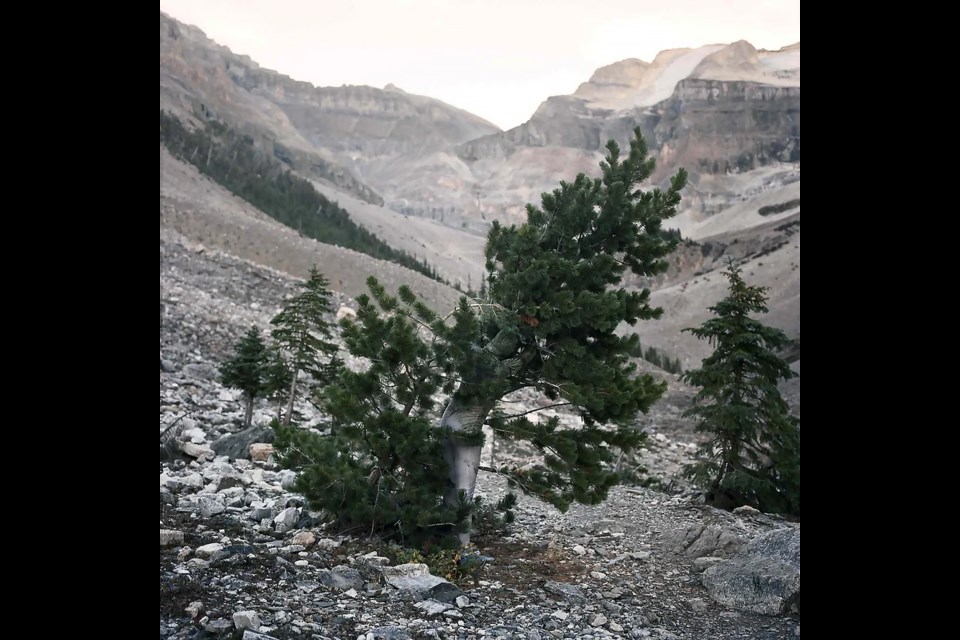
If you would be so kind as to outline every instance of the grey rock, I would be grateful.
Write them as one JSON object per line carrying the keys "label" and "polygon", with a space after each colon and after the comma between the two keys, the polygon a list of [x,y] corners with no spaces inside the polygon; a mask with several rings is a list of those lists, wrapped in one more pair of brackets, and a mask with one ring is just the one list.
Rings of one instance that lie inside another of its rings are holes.
{"label": "grey rock", "polygon": [[430,600],[421,601],[414,605],[414,607],[424,612],[428,616],[435,616],[440,614],[453,608],[453,606],[447,603],[436,601],[438,600],[428,599]]}
{"label": "grey rock", "polygon": [[427,590],[425,594],[427,598],[446,603],[454,603],[456,599],[462,595],[462,591],[455,584],[445,581]]}
{"label": "grey rock", "polygon": [[206,460],[212,460],[215,456],[214,451],[208,446],[204,444],[198,444],[191,442],[184,442],[181,446],[182,451],[188,456],[195,458],[201,461]]}
{"label": "grey rock", "polygon": [[285,469],[278,472],[278,476],[280,483],[282,489],[292,489],[296,479],[296,474],[293,470]]}
{"label": "grey rock", "polygon": [[175,371],[175,366],[173,362],[167,359],[160,358],[160,370],[164,372],[171,373]]}
{"label": "grey rock", "polygon": [[198,502],[198,510],[201,516],[207,518],[225,511],[226,507],[223,503],[221,497],[216,495],[204,495],[199,497]]}
{"label": "grey rock", "polygon": [[259,522],[265,519],[271,518],[273,515],[273,509],[266,507],[254,507],[248,512],[250,519],[254,520],[255,522]]}
{"label": "grey rock", "polygon": [[195,426],[191,428],[186,428],[182,431],[181,438],[185,440],[189,440],[196,444],[203,444],[207,440],[205,432],[200,428]]}
{"label": "grey rock", "polygon": [[232,630],[234,626],[232,620],[220,619],[211,621],[204,625],[204,630],[217,636],[224,634]]}
{"label": "grey rock", "polygon": [[275,436],[273,430],[268,427],[254,425],[235,434],[225,436],[213,442],[211,446],[216,455],[228,456],[232,459],[246,459],[250,457],[249,450],[252,443],[273,443]]}
{"label": "grey rock", "polygon": [[692,565],[694,572],[701,573],[707,568],[723,561],[724,558],[713,556],[704,556],[693,560]]}
{"label": "grey rock", "polygon": [[201,489],[204,485],[204,481],[202,476],[198,473],[193,473],[181,478],[180,477],[180,482],[185,486],[197,489]]}
{"label": "grey rock", "polygon": [[206,363],[191,363],[183,366],[181,370],[181,375],[185,378],[191,378],[205,380],[215,380],[219,378],[219,373],[213,365]]}
{"label": "grey rock", "polygon": [[256,554],[256,548],[250,545],[240,544],[224,546],[210,555],[210,559],[211,567],[222,563],[228,559],[237,556],[249,557]]}
{"label": "grey rock", "polygon": [[310,531],[301,531],[294,535],[290,542],[293,545],[300,545],[307,549],[316,542],[316,535]]}
{"label": "grey rock", "polygon": [[691,598],[686,600],[686,605],[692,612],[699,613],[705,612],[707,609],[707,603],[703,599],[697,598]]}
{"label": "grey rock", "polygon": [[793,603],[799,602],[800,590],[800,527],[790,527],[764,533],[746,545],[732,558],[709,568],[704,572],[702,580],[710,596],[719,603],[738,610],[770,615],[778,615],[786,612]]}
{"label": "grey rock", "polygon": [[608,621],[607,617],[601,613],[596,613],[590,617],[589,622],[590,626],[599,627],[605,625]]}
{"label": "grey rock", "polygon": [[614,614],[619,614],[623,608],[621,606],[609,601],[605,600],[602,603],[602,607],[607,611]]}
{"label": "grey rock", "polygon": [[389,625],[370,629],[367,633],[368,640],[372,634],[373,640],[410,640],[410,636],[407,630],[401,626]]}
{"label": "grey rock", "polygon": [[455,599],[455,603],[458,608],[464,608],[469,606],[470,602],[469,598],[465,596],[459,596]]}
{"label": "grey rock", "polygon": [[234,612],[232,618],[235,627],[239,630],[250,629],[255,631],[259,629],[262,623],[256,611],[250,610]]}
{"label": "grey rock", "polygon": [[676,551],[692,558],[708,556],[717,556],[728,557],[737,551],[743,544],[743,540],[737,533],[730,529],[713,526],[708,527],[697,523],[672,536],[672,545]]}
{"label": "grey rock", "polygon": [[[383,567],[381,571],[386,583],[396,588],[406,596],[419,601],[431,598],[443,601],[445,597],[457,592],[451,599],[454,599],[461,594],[458,588],[442,578],[430,574],[427,565],[418,563],[409,563],[392,567]],[[451,589],[442,585],[450,585]]]}
{"label": "grey rock", "polygon": [[224,545],[217,543],[210,543],[201,546],[196,549],[196,555],[202,558],[208,558],[220,551],[224,548]]}
{"label": "grey rock", "polygon": [[586,604],[587,599],[580,589],[573,585],[551,581],[547,581],[544,585],[545,590],[555,595],[559,596],[571,604],[578,605]]}
{"label": "grey rock", "polygon": [[192,601],[186,608],[185,606],[185,611],[191,619],[198,619],[200,615],[204,612],[204,604],[200,601]]}
{"label": "grey rock", "polygon": [[174,530],[168,530],[160,529],[160,547],[184,544],[184,535],[182,531]]}
{"label": "grey rock", "polygon": [[245,629],[241,640],[277,640],[272,636],[252,631],[249,629]]}
{"label": "grey rock", "polygon": [[284,533],[294,528],[299,518],[299,510],[295,507],[290,507],[285,509],[274,518],[275,530],[280,533]]}
{"label": "grey rock", "polygon": [[357,570],[344,565],[340,565],[328,571],[321,571],[319,575],[319,579],[322,584],[330,588],[345,591],[352,589],[358,589],[362,587],[364,583],[364,579]]}

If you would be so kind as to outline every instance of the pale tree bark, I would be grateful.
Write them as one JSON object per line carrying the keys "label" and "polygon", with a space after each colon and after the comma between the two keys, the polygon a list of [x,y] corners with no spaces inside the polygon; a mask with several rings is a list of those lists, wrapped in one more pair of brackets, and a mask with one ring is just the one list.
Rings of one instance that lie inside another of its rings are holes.
{"label": "pale tree bark", "polygon": [[245,415],[244,422],[245,428],[251,427],[254,398],[248,394],[245,397],[246,402],[245,411]]}
{"label": "pale tree bark", "polygon": [[[482,445],[467,445],[460,442],[458,436],[471,436],[475,439],[480,432],[493,404],[475,399],[464,400],[455,394],[448,403],[440,420],[439,428],[451,431],[445,437],[445,459],[449,466],[449,483],[444,502],[451,507],[457,507],[460,491],[464,492],[468,503],[473,500],[481,456]],[[470,531],[458,534],[462,546],[468,545],[470,540]]]}
{"label": "pale tree bark", "polygon": [[[445,435],[445,458],[450,468],[448,489],[444,499],[447,506],[457,507],[459,493],[463,491],[468,501],[472,502],[479,470],[482,446],[463,444],[462,439],[464,435],[472,441],[481,440],[482,428],[490,412],[499,400],[499,396],[489,397],[469,395],[458,390],[449,401],[439,422],[439,428],[450,432]],[[502,332],[483,349],[492,356],[495,364],[472,383],[477,384],[498,379],[504,381],[517,374],[530,356],[516,355],[517,339],[515,335]],[[467,546],[470,541],[470,531],[458,535],[461,546]]]}
{"label": "pale tree bark", "polygon": [[296,392],[297,386],[297,379],[299,372],[298,370],[294,370],[289,395],[286,414],[283,419],[282,424],[284,426],[289,426],[291,420]]}

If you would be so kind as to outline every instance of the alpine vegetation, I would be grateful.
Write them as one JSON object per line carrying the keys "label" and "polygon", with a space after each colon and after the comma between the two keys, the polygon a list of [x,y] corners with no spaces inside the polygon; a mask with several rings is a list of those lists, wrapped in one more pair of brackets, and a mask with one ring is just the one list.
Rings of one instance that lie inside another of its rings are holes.
{"label": "alpine vegetation", "polygon": [[[635,418],[662,395],[667,385],[647,374],[639,375],[629,357],[638,345],[637,335],[618,336],[617,327],[659,317],[663,310],[650,305],[649,290],[627,291],[621,284],[626,271],[649,277],[663,272],[678,241],[661,233],[663,222],[675,215],[687,174],[679,169],[667,190],[638,188],[655,168],[638,127],[625,158],[614,141],[609,141],[600,179],[580,175],[543,196],[540,207],[527,204],[527,223],[506,227],[494,221],[486,244],[487,294],[484,299],[463,299],[445,318],[432,311],[405,285],[393,296],[372,277],[368,282],[370,294],[359,296],[356,320],[345,319],[341,324],[345,347],[367,365],[359,370],[343,369],[323,388],[321,401],[332,422],[330,436],[294,427],[278,429],[277,445],[285,465],[299,470],[296,488],[316,507],[333,516],[343,528],[379,534],[407,546],[452,548],[469,544],[478,471],[504,474],[514,487],[565,510],[573,501],[594,505],[604,499],[617,478],[611,463],[619,452],[635,448],[645,436],[634,425]],[[524,466],[480,467],[485,424],[501,439],[529,442],[541,453],[541,462]],[[532,414],[510,415],[501,405],[505,396],[522,389],[535,389],[554,406],[565,405],[579,416],[576,427],[561,425],[557,417],[538,421]],[[497,505],[509,517],[513,494]]]}

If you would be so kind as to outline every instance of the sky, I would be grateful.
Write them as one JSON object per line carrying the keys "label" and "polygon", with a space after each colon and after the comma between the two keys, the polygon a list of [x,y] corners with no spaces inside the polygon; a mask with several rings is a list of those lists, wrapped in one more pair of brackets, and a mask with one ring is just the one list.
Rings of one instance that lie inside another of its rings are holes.
{"label": "sky", "polygon": [[429,96],[466,110],[506,130],[523,123],[548,96],[570,94],[599,67],[630,57],[650,62],[660,50],[746,40],[758,48],[775,49],[800,41],[800,0],[188,0],[160,0],[160,10],[178,20],[199,27],[207,36],[238,54],[246,54],[263,67],[318,86],[367,85],[381,88],[391,83],[409,93]]}

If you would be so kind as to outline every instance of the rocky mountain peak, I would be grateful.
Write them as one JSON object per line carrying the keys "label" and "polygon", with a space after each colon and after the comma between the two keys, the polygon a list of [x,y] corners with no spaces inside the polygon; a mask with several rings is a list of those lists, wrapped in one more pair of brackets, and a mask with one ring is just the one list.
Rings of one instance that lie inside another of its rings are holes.
{"label": "rocky mountain peak", "polygon": [[772,52],[757,49],[747,41],[742,40],[726,46],[705,57],[690,74],[689,78],[731,81],[745,81],[782,86],[800,86],[800,43]]}

